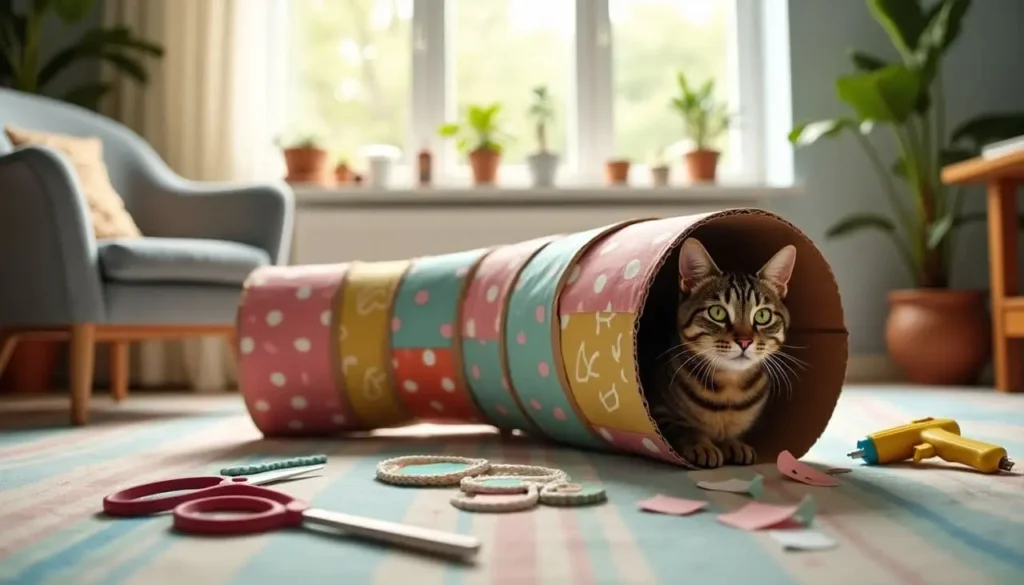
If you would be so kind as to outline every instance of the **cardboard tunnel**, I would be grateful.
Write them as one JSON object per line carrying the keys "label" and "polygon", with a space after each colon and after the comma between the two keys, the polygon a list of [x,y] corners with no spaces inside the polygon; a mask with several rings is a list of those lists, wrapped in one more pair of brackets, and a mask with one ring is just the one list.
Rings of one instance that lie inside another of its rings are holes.
{"label": "cardboard tunnel", "polygon": [[786,301],[791,317],[786,352],[802,365],[772,396],[762,418],[746,437],[762,461],[773,461],[782,449],[802,457],[824,431],[839,397],[846,368],[848,339],[838,287],[825,259],[806,236],[779,216],[757,209],[734,210],[680,217],[632,220],[577,233],[551,236],[509,245],[400,261],[263,267],[248,277],[238,311],[239,386],[251,417],[264,436],[317,436],[425,422],[490,424],[506,431],[518,430],[579,448],[631,453],[684,466],[690,465],[668,445],[650,415],[646,400],[655,359],[670,343],[677,302],[677,258],[685,238],[698,237],[722,269],[756,271],[781,247],[792,243],[798,250]]}

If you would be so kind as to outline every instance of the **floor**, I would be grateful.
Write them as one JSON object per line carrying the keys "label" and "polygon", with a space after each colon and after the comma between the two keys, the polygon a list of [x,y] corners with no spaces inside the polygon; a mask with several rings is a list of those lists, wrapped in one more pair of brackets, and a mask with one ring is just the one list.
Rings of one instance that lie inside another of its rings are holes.
{"label": "floor", "polygon": [[[812,487],[779,477],[773,465],[690,473],[659,463],[621,456],[588,453],[496,435],[488,427],[412,428],[371,437],[315,441],[266,441],[254,429],[236,396],[134,395],[120,407],[98,398],[93,425],[66,429],[66,402],[59,399],[0,402],[0,583],[103,585],[215,584],[276,585],[288,581],[309,583],[453,585],[498,584],[809,584],[851,585],[1020,583],[1024,570],[1024,476],[1019,473],[995,477],[943,466],[866,468],[852,463],[845,455],[863,434],[926,416],[956,417],[965,435],[1003,445],[1024,469],[1024,396],[1008,396],[981,389],[935,391],[921,388],[865,386],[847,388],[826,434],[804,460],[818,465],[853,467],[836,488]],[[174,534],[167,516],[144,519],[110,519],[101,514],[101,498],[117,488],[161,478],[213,473],[225,465],[315,453],[329,454],[323,474],[276,488],[322,508],[477,535],[484,545],[474,564],[454,564],[312,530],[297,529],[255,536],[212,539]],[[605,486],[610,500],[604,505],[572,509],[544,507],[516,514],[494,515],[459,511],[448,503],[454,489],[397,488],[374,481],[374,468],[381,459],[420,452],[483,456],[493,461],[530,462],[561,467],[578,480]],[[723,525],[715,517],[750,502],[747,496],[699,490],[696,481],[752,477],[756,472],[765,476],[765,502],[794,503],[809,493],[818,507],[811,527],[836,541],[836,549],[814,552],[787,552],[764,531],[749,532]],[[637,502],[657,494],[710,501],[708,509],[683,518],[638,511]]]}

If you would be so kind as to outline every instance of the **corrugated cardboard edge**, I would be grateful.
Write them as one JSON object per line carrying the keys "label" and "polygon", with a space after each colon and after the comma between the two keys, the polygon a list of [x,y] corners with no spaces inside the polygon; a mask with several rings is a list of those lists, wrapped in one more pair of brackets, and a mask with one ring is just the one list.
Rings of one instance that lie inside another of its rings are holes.
{"label": "corrugated cardboard edge", "polygon": [[347,262],[339,265],[341,272],[341,277],[334,295],[331,300],[331,318],[330,323],[331,355],[333,359],[331,370],[334,377],[334,388],[338,395],[339,401],[344,407],[348,417],[343,425],[339,426],[338,432],[364,429],[365,425],[358,417],[350,399],[345,378],[342,373],[342,361],[340,342],[341,316],[342,302],[345,290],[348,283],[348,275],[352,264]]}
{"label": "corrugated cardboard edge", "polygon": [[467,267],[466,273],[462,276],[452,324],[452,336],[450,342],[453,369],[457,388],[466,395],[476,412],[475,416],[477,420],[467,422],[484,422],[492,424],[488,419],[486,412],[477,401],[471,386],[466,378],[462,347],[463,341],[462,326],[467,295],[471,284],[481,264],[497,247],[477,248],[481,252]]}
{"label": "corrugated cardboard edge", "polygon": [[[498,344],[500,368],[502,377],[508,384],[508,392],[514,403],[530,426],[530,429],[519,429],[531,436],[546,437],[542,430],[530,416],[518,393],[512,379],[507,351],[507,341],[508,313],[512,296],[519,278],[526,267],[541,251],[559,239],[564,238],[566,234],[559,234],[554,236],[547,236],[551,239],[538,246],[529,254],[523,260],[517,267],[510,281],[508,290],[504,291],[504,296],[500,310],[501,319],[498,334]],[[535,238],[532,240],[539,240],[544,238]]]}
{"label": "corrugated cardboard edge", "polygon": [[237,362],[236,367],[238,374],[238,381],[239,391],[242,396],[244,404],[251,420],[259,432],[266,437],[271,437],[275,436],[273,432],[269,432],[260,425],[259,420],[250,404],[249,394],[245,389],[249,386],[245,384],[243,362],[245,358],[240,349],[243,318],[242,314],[246,306],[250,287],[257,286],[261,273],[272,270],[276,266],[261,266],[251,270],[243,282],[242,289],[236,308],[235,323],[235,334],[232,338],[233,350]]}
{"label": "corrugated cardboard edge", "polygon": [[[818,254],[836,292],[836,299],[842,310],[842,300],[838,293],[838,288],[832,268],[812,240],[794,225],[777,214],[758,208],[735,208],[733,209],[681,217],[694,217],[694,221],[676,235],[650,271],[650,279],[644,283],[638,303],[638,311],[633,334],[634,341],[633,362],[638,382],[642,382],[639,369],[640,363],[637,342],[640,322],[645,308],[652,283],[674,251],[699,228],[721,219],[734,216],[749,215],[760,216],[776,221],[791,231],[795,237],[801,238]],[[827,388],[831,393],[829,419],[834,410],[842,390],[842,381],[845,374],[845,362],[838,369],[839,373],[838,380],[834,388]],[[654,429],[660,438],[672,449],[671,445],[665,439],[650,413],[650,409],[642,383],[639,383],[643,404]],[[806,449],[791,451],[794,456],[798,458],[805,454],[823,433],[827,424],[818,429],[816,437]],[[848,335],[844,325],[843,331],[829,331],[824,333]],[[695,467],[673,451],[687,467]],[[758,464],[767,462],[759,458]]]}

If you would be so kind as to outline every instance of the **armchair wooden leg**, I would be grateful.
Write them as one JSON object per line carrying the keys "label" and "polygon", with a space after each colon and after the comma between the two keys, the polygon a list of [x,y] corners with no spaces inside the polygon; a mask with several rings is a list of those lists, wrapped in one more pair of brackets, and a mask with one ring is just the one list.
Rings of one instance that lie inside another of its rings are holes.
{"label": "armchair wooden leg", "polygon": [[96,329],[94,324],[76,324],[71,326],[71,336],[69,356],[69,370],[71,401],[71,424],[78,426],[88,423],[89,405],[93,385]]}
{"label": "armchair wooden leg", "polygon": [[12,358],[18,342],[18,337],[12,333],[6,333],[0,330],[0,376],[1,378],[5,369]]}
{"label": "armchair wooden leg", "polygon": [[115,341],[110,344],[110,355],[109,364],[111,387],[111,394],[114,400],[118,402],[122,401],[127,397],[129,388],[129,359],[130,343],[126,341]]}

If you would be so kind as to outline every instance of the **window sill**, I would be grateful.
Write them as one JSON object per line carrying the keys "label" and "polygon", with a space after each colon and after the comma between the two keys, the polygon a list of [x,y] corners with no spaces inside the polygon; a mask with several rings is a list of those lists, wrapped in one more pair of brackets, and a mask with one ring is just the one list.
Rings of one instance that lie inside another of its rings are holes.
{"label": "window sill", "polygon": [[802,188],[792,185],[742,184],[714,184],[671,185],[666,187],[642,186],[572,186],[547,188],[511,187],[436,186],[424,188],[407,188],[383,189],[366,186],[350,187],[307,184],[292,184],[297,206],[302,209],[319,208],[458,207],[593,207],[654,206],[677,207],[699,205],[710,205],[735,207],[756,205],[767,200],[800,195]]}

